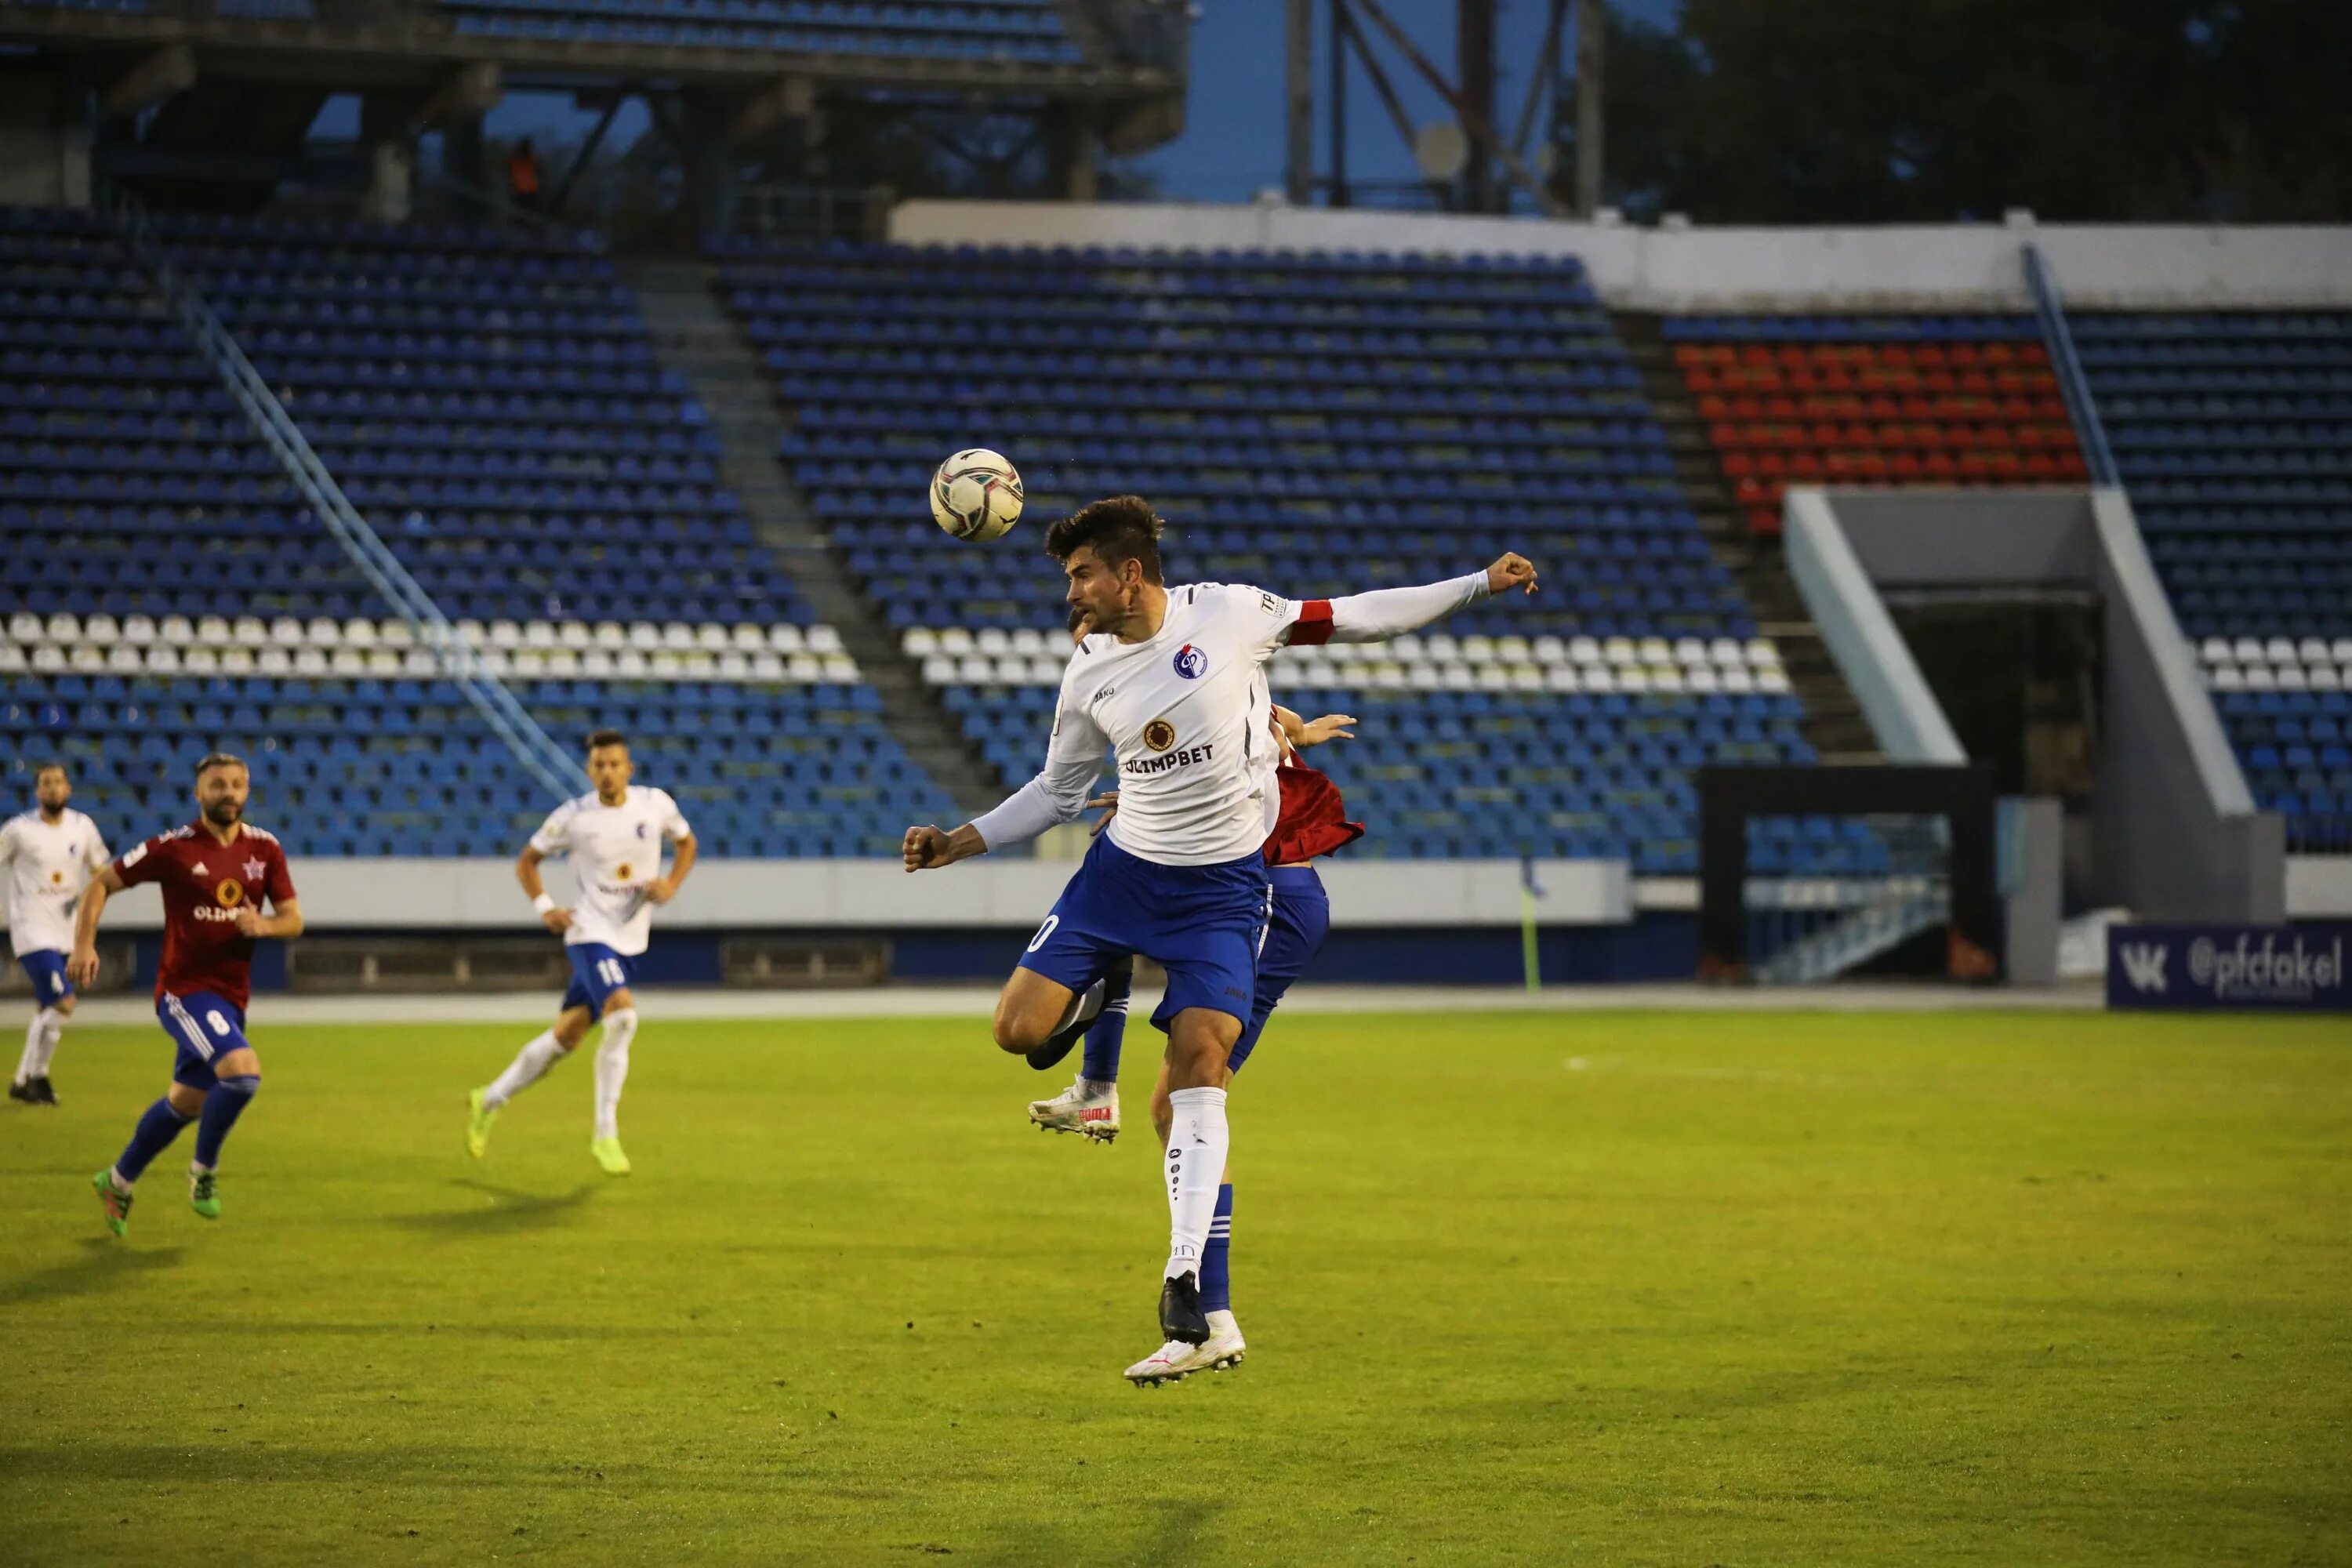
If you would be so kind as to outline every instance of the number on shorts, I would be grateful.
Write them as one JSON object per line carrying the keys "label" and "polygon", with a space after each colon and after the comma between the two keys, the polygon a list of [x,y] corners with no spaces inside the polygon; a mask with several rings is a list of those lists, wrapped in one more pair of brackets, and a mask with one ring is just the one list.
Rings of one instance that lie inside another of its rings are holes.
{"label": "number on shorts", "polygon": [[597,962],[596,971],[603,983],[611,987],[621,987],[625,982],[625,975],[623,965],[616,957]]}
{"label": "number on shorts", "polygon": [[209,1010],[205,1016],[207,1024],[216,1036],[226,1037],[230,1033],[231,1026],[223,1014],[217,1010]]}
{"label": "number on shorts", "polygon": [[1049,941],[1060,922],[1058,913],[1049,915],[1025,951],[1031,953],[1036,952]]}

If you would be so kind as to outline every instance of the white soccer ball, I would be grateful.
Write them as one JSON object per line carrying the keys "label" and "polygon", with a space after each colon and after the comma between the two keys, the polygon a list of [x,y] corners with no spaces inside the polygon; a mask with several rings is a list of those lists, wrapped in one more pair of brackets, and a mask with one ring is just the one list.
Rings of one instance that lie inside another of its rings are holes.
{"label": "white soccer ball", "polygon": [[999,453],[982,447],[954,452],[936,471],[931,487],[931,506],[938,526],[959,540],[973,543],[992,541],[1006,533],[1018,519],[1024,500],[1021,478],[1011,463]]}

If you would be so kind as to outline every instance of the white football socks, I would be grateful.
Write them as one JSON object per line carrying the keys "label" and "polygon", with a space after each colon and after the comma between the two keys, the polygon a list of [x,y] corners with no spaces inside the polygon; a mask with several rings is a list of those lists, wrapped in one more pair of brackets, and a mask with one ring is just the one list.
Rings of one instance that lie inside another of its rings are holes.
{"label": "white football socks", "polygon": [[499,1109],[523,1089],[536,1081],[566,1054],[551,1031],[546,1031],[530,1040],[509,1066],[484,1091],[485,1109]]}
{"label": "white football socks", "polygon": [[1198,1273],[1213,1218],[1220,1184],[1231,1147],[1226,1111],[1227,1090],[1219,1088],[1201,1087],[1171,1090],[1169,1097],[1173,1117],[1165,1161],[1171,1220],[1171,1245],[1163,1277],[1173,1279],[1186,1272]]}
{"label": "white football socks", "polygon": [[26,1042],[14,1081],[19,1085],[46,1075],[63,1031],[65,1016],[53,1007],[42,1007],[36,1011],[27,1027]]}
{"label": "white football socks", "polygon": [[595,1098],[595,1136],[600,1139],[617,1137],[617,1108],[628,1072],[630,1046],[640,1017],[635,1008],[621,1008],[604,1016],[603,1037],[594,1058]]}

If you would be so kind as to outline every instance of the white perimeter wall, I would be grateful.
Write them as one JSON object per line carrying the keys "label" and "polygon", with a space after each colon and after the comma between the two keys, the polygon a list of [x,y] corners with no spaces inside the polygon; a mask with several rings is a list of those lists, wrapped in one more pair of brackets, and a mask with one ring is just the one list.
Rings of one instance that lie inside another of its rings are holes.
{"label": "white perimeter wall", "polygon": [[[1032,928],[1043,920],[1076,867],[1071,860],[982,860],[915,875],[883,860],[703,860],[675,903],[656,914],[656,926],[672,929],[808,928],[812,929]],[[538,929],[508,860],[417,858],[297,858],[291,866],[306,919],[313,929],[391,928],[439,931]],[[1517,924],[1521,915],[1521,866],[1517,860],[1325,862],[1319,868],[1332,895],[1335,926],[1372,927]],[[1538,918],[1547,924],[1618,923],[1633,918],[1631,885],[1624,862],[1538,861]],[[109,901],[105,930],[155,930],[162,926],[159,899],[134,889]],[[560,901],[569,898],[569,864],[559,859],[549,866],[548,889]]]}
{"label": "white perimeter wall", "polygon": [[1583,259],[1603,298],[1615,308],[1667,311],[1885,308],[2029,310],[2018,255],[2023,242],[2037,243],[2054,268],[2070,307],[2352,307],[2352,226],[2005,226],[1659,229],[1571,222],[1292,208],[1284,205],[1099,205],[910,201],[894,210],[890,234],[903,243],[1384,250],[1439,253],[1572,254]]}

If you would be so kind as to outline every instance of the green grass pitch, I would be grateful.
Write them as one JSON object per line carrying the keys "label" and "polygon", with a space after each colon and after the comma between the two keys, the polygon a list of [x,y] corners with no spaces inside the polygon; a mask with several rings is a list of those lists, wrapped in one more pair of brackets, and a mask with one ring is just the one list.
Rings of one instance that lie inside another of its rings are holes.
{"label": "green grass pitch", "polygon": [[572,1061],[509,1109],[481,1164],[462,1150],[463,1091],[503,1065],[528,1027],[272,1028],[268,997],[255,1014],[267,1087],[230,1146],[217,1225],[184,1205],[185,1137],[144,1182],[128,1241],[107,1239],[87,1183],[162,1084],[170,1048],[156,1030],[76,1029],[56,1068],[64,1109],[0,1117],[0,1561],[58,1563],[575,1562],[1482,1563],[2343,1563],[2352,1557],[2352,1035],[2343,1021],[2156,1020],[2084,1016],[1537,1015],[1285,1017],[1236,1090],[1235,1305],[1253,1349],[1238,1371],[1139,1392],[1118,1373],[1150,1350],[1166,1213],[1143,1106],[1152,1064],[1140,1026],[1131,1041],[1125,1138],[1108,1151],[1028,1130],[1022,1102],[1058,1083],[994,1052],[977,1022],[676,1024],[651,994],[623,1119],[636,1175],[605,1179],[588,1159],[588,1064]]}

